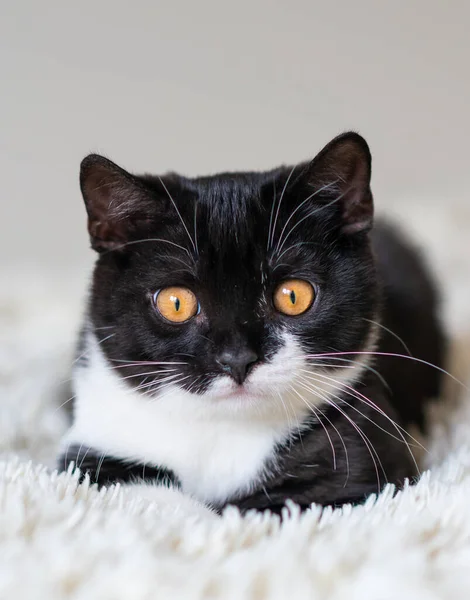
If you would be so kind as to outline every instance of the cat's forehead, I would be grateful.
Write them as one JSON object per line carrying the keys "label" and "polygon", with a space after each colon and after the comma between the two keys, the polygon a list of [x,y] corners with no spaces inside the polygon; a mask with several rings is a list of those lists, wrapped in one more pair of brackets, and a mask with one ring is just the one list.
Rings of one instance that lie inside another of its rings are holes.
{"label": "cat's forehead", "polygon": [[253,212],[263,211],[266,192],[266,177],[256,173],[230,173],[211,177],[193,180],[191,188],[195,191],[194,200],[207,217],[213,220],[223,221],[227,220],[236,221],[243,220],[246,216],[248,211]]}
{"label": "cat's forehead", "polygon": [[189,179],[176,176],[167,182],[175,204],[168,206],[168,220],[159,221],[154,237],[162,237],[169,240],[171,246],[165,247],[165,253],[151,254],[161,264],[166,275],[180,274],[183,263],[190,264],[190,279],[204,283],[204,287],[214,287],[215,296],[227,288],[245,290],[249,287],[262,285],[268,280],[267,273],[276,271],[276,276],[304,267],[306,263],[313,264],[311,253],[315,250],[316,226],[312,219],[305,220],[304,211],[311,212],[311,208],[299,206],[298,200],[304,198],[308,191],[287,189],[288,178],[293,169],[282,168],[270,172],[258,173],[229,173],[208,177]]}
{"label": "cat's forehead", "polygon": [[213,247],[220,251],[229,251],[230,247],[237,248],[241,251],[245,249],[258,250],[262,240],[267,234],[271,208],[274,202],[276,190],[275,183],[276,171],[263,173],[228,173],[215,176],[195,179],[190,182],[190,188],[193,193],[192,200],[193,220],[196,226],[199,243],[209,248]]}
{"label": "cat's forehead", "polygon": [[197,192],[199,199],[203,202],[210,205],[221,201],[226,202],[230,202],[233,200],[249,200],[260,196],[260,191],[268,185],[274,183],[284,169],[280,168],[269,171],[261,172],[231,172],[221,173],[212,176],[198,177],[185,180],[186,185]]}

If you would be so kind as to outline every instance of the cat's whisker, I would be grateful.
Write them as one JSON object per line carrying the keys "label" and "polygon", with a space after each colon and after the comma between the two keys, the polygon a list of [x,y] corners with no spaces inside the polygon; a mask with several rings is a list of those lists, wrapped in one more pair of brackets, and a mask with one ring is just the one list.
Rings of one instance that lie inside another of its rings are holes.
{"label": "cat's whisker", "polygon": [[343,447],[345,453],[345,457],[347,470],[347,475],[343,487],[346,487],[347,483],[349,479],[350,471],[349,456],[345,441],[343,437],[337,428],[334,424],[324,412],[317,406],[313,407],[313,406],[308,400],[304,398],[304,401],[307,405],[313,412],[318,411],[328,422],[334,430],[338,436]]}
{"label": "cat's whisker", "polygon": [[83,446],[83,442],[82,442],[79,447],[77,451],[76,456],[74,463],[75,463],[75,468],[79,468],[78,465],[78,461],[81,451],[81,450]]}
{"label": "cat's whisker", "polygon": [[297,166],[298,165],[294,165],[291,170],[287,178],[282,191],[280,197],[277,207],[277,209],[271,233],[270,240],[268,240],[268,249],[272,247],[278,218],[281,204],[286,190],[290,180]]}
{"label": "cat's whisker", "polygon": [[370,365],[359,362],[357,360],[349,359],[342,357],[330,357],[331,360],[343,362],[350,363],[349,365],[341,365],[336,362],[331,364],[323,361],[327,360],[326,358],[322,358],[318,359],[322,362],[312,363],[313,358],[311,358],[312,355],[307,355],[300,360],[304,358],[308,361],[311,366],[339,369],[341,368],[358,369],[362,369],[364,368],[370,371],[378,377],[382,382],[386,386],[387,386],[386,382],[380,374],[374,369]]}
{"label": "cat's whisker", "polygon": [[159,391],[171,385],[175,385],[180,382],[185,380],[190,379],[190,375],[184,375],[177,373],[169,376],[161,380],[157,380],[153,382],[157,390]]}
{"label": "cat's whisker", "polygon": [[[137,392],[148,388],[154,387],[159,390],[164,388],[165,385],[174,384],[177,379],[182,374],[176,373],[176,374],[168,376],[162,379],[157,380],[153,380],[150,382],[140,385],[135,388]],[[189,376],[184,377],[187,379]]]}
{"label": "cat's whisker", "polygon": [[299,210],[309,201],[323,191],[324,191],[337,184],[339,180],[335,180],[335,181],[325,185],[315,191],[299,204],[298,204],[289,217],[286,221],[280,235],[274,254],[276,255],[278,254],[280,245],[282,241],[283,235],[290,221]]}
{"label": "cat's whisker", "polygon": [[[164,374],[164,376],[159,378],[154,377],[151,382],[147,385],[151,385],[165,382],[166,381],[183,375],[182,374],[181,372],[177,371],[178,372],[173,372],[170,374]],[[159,375],[158,371],[157,373],[153,375]],[[141,387],[139,386],[145,384],[141,384],[137,387]]]}
{"label": "cat's whisker", "polygon": [[272,271],[274,273],[276,269],[283,267],[285,267],[290,268],[288,267],[292,266],[287,263],[276,263],[276,264]]}
{"label": "cat's whisker", "polygon": [[[390,386],[384,378],[375,368],[368,364],[363,362],[359,362],[356,360],[347,359],[342,357],[329,357],[333,360],[343,362],[351,363],[351,368],[355,368],[360,370],[364,369],[374,374],[384,386],[387,390],[391,391]],[[342,365],[338,365],[336,364],[330,365],[319,363],[315,364],[310,362],[312,360],[308,354],[305,358],[308,360],[310,365],[320,367],[327,367],[336,369],[342,367]]]}
{"label": "cat's whisker", "polygon": [[[176,365],[178,368],[171,369],[170,365],[162,365],[156,364],[150,363],[152,364],[130,364],[115,366],[108,367],[110,371],[115,371],[125,369],[131,370],[132,369],[146,368],[155,367],[155,372],[166,372],[170,370],[174,371],[179,370],[181,371],[181,365]],[[138,376],[142,373],[140,371],[134,375],[131,372],[131,376]],[[125,378],[124,375],[120,373],[121,378]],[[124,371],[123,373],[128,372]]]}
{"label": "cat's whisker", "polygon": [[412,360],[435,369],[449,377],[458,384],[463,387],[466,391],[470,391],[470,388],[448,371],[430,362],[411,356],[395,353],[371,351],[349,351],[347,352],[340,352],[324,353],[308,355],[307,358],[315,358],[332,357],[344,355],[360,355],[381,356],[385,356],[395,358],[401,358],[409,360]]}
{"label": "cat's whisker", "polygon": [[[89,451],[90,451],[90,447],[88,447],[85,452],[80,462],[80,465],[78,465],[78,468],[81,470],[84,462]],[[77,455],[77,461],[78,459],[78,453]],[[81,451],[81,446],[80,449]]]}
{"label": "cat's whisker", "polygon": [[269,249],[271,237],[271,231],[274,212],[274,210],[276,199],[276,179],[273,179],[273,197],[271,205],[270,217],[268,229],[268,239],[266,248],[267,252]]}
{"label": "cat's whisker", "polygon": [[163,374],[170,373],[174,373],[178,370],[174,369],[166,369],[164,370],[159,370],[141,373],[137,373],[122,377],[121,378],[122,380],[126,380],[139,377],[147,376],[147,380],[149,376],[157,376]]}
{"label": "cat's whisker", "polygon": [[318,415],[316,411],[312,404],[306,401],[305,399],[298,391],[294,386],[290,385],[291,390],[299,397],[314,415],[315,417],[322,426],[328,439],[330,445],[332,450],[333,462],[333,470],[336,471],[337,466],[336,459],[336,455],[335,448],[330,435],[325,425]]}
{"label": "cat's whisker", "polygon": [[75,399],[75,395],[73,395],[62,403],[54,410],[54,414],[61,409],[71,401]]}
{"label": "cat's whisker", "polygon": [[321,245],[316,242],[308,242],[302,241],[304,242],[299,242],[294,244],[283,250],[281,254],[276,257],[276,268],[277,266],[277,261],[279,261],[282,257],[285,254],[291,250],[302,245]]}
{"label": "cat's whisker", "polygon": [[[283,407],[284,413],[285,413],[289,431],[293,430],[293,425],[289,414],[287,410],[287,407],[282,397],[282,395],[279,390],[275,390],[278,396]],[[292,446],[292,437],[290,437],[289,439],[290,445],[290,449]]]}
{"label": "cat's whisker", "polygon": [[172,268],[172,273],[173,275],[180,274],[189,275],[190,277],[193,276],[194,270],[189,267],[190,266],[185,265],[186,267],[187,268],[175,269]]}
{"label": "cat's whisker", "polygon": [[201,376],[202,375],[198,375],[194,377],[193,376],[192,381],[186,389],[185,387],[185,391],[192,393],[192,391],[199,380]]}
{"label": "cat's whisker", "polygon": [[199,257],[199,253],[197,235],[197,213],[198,203],[199,202],[195,201],[194,206],[194,239],[196,256]]}
{"label": "cat's whisker", "polygon": [[345,456],[347,472],[345,481],[342,487],[346,487],[349,479],[350,471],[349,456],[345,442],[342,435],[332,421],[326,416],[324,412],[319,409],[317,406],[316,409],[330,424],[337,434],[340,440],[342,445],[345,452]]}
{"label": "cat's whisker", "polygon": [[[116,335],[116,332],[107,336],[100,340],[95,341],[99,345],[103,344],[106,341]],[[81,354],[73,361],[71,366],[73,366],[83,358],[88,355],[88,351],[86,351]]]}
{"label": "cat's whisker", "polygon": [[310,384],[300,384],[308,391],[317,395],[321,399],[334,408],[344,417],[345,417],[361,438],[371,457],[373,462],[376,475],[378,487],[376,491],[380,492],[380,478],[377,460],[386,480],[387,478],[385,471],[375,448],[369,438],[351,417],[336,404],[330,397],[325,395],[315,386],[309,383]]}
{"label": "cat's whisker", "polygon": [[381,323],[367,318],[362,317],[362,321],[363,320],[378,327],[387,332],[391,335],[401,343],[403,347],[410,357],[414,357],[413,356],[409,348],[401,337],[399,336],[393,331]]}
{"label": "cat's whisker", "polygon": [[[201,385],[201,380],[204,380],[205,375],[199,375],[197,376],[196,376],[193,382],[190,386],[188,390],[188,392],[189,390],[192,394],[195,387],[196,389],[196,386]],[[193,393],[197,393],[197,390],[196,392]]]}
{"label": "cat's whisker", "polygon": [[158,176],[158,178],[166,193],[168,197],[172,203],[179,217],[188,237],[192,245],[194,251],[197,255],[196,246],[196,245],[190,234],[188,229],[175,202],[170,193],[167,187],[164,182],[160,176]]}
{"label": "cat's whisker", "polygon": [[343,365],[324,363],[323,362],[317,363],[313,363],[309,361],[308,365],[312,367],[324,368],[341,369],[351,369],[353,370],[363,365],[358,365],[356,361],[347,361],[353,363],[355,364],[347,365]]}
{"label": "cat's whisker", "polygon": [[[400,436],[400,439],[382,427],[356,407],[343,398],[331,392],[327,393],[340,402],[342,402],[348,406],[379,429],[397,441],[405,444],[418,473],[419,474],[420,470],[410,446],[400,429],[403,429],[383,411],[367,398],[352,388],[348,388],[357,394],[357,396],[343,388],[324,381],[315,377],[308,376],[308,381],[314,381],[323,385],[327,385],[332,388],[346,393],[348,395],[360,401],[374,409],[382,416],[386,418],[395,428]],[[414,441],[425,450],[423,446],[416,440]],[[363,399],[358,396],[363,396]],[[411,435],[410,438],[414,439]]]}
{"label": "cat's whisker", "polygon": [[106,453],[103,453],[100,458],[99,462],[98,463],[97,469],[95,477],[96,482],[100,481],[99,480],[99,474],[102,467],[104,461],[106,457]]}
{"label": "cat's whisker", "polygon": [[212,344],[215,345],[215,344],[214,340],[212,340],[206,336],[205,336],[202,334],[198,333],[197,335],[202,338],[208,341]]}
{"label": "cat's whisker", "polygon": [[[156,401],[160,400],[168,394],[171,390],[167,389],[173,386],[179,385],[185,380],[189,379],[189,375],[182,378],[172,381],[161,386],[156,386],[154,391],[153,398]],[[155,396],[155,392],[159,393]]]}
{"label": "cat's whisker", "polygon": [[192,275],[194,272],[194,268],[181,258],[173,255],[171,257],[171,261],[173,261],[175,259],[186,267],[186,270],[181,270],[181,272],[188,272]]}
{"label": "cat's whisker", "polygon": [[64,453],[64,471],[67,471],[68,461],[68,454],[70,449],[71,443],[72,442],[68,442]]}
{"label": "cat's whisker", "polygon": [[171,365],[187,365],[187,362],[177,361],[129,361],[118,359],[107,359],[112,362],[126,363],[118,366],[111,367],[115,369],[129,367],[148,366]]}
{"label": "cat's whisker", "polygon": [[278,252],[282,251],[283,247],[287,240],[293,232],[302,222],[311,217],[319,212],[340,201],[344,196],[347,192],[347,191],[337,197],[331,201],[319,207],[317,206],[310,212],[303,217],[294,224],[293,225],[288,233],[285,237],[283,242],[277,250]]}
{"label": "cat's whisker", "polygon": [[[355,398],[368,405],[388,420],[397,430],[401,437],[405,434],[418,446],[423,450],[427,452],[427,449],[404,428],[394,421],[391,417],[369,398],[354,388],[345,383],[330,377],[322,373],[316,372],[313,375],[310,371],[306,371],[309,377],[315,376],[325,380],[325,384],[345,392],[352,397]],[[327,382],[330,381],[338,385],[333,385]],[[403,441],[408,445],[405,439],[401,440],[396,439],[399,441]],[[380,428],[376,423],[373,424]]]}
{"label": "cat's whisker", "polygon": [[[303,447],[302,430],[302,429],[300,425],[299,419],[293,406],[289,398],[289,397],[286,396],[285,400],[286,400],[288,407],[289,407],[297,425],[297,433],[299,440]],[[292,448],[292,445],[294,441],[292,437],[290,437],[290,448]],[[282,395],[281,398],[282,400]]]}
{"label": "cat's whisker", "polygon": [[[164,239],[160,238],[141,238],[143,239],[129,241],[121,244],[118,248],[123,248],[132,245],[143,243],[151,242],[166,243],[173,246],[178,248],[185,252],[189,257],[189,258],[193,259],[192,255],[187,248],[169,240]],[[108,253],[116,251],[116,249],[112,249],[105,251],[102,255],[108,254]]]}

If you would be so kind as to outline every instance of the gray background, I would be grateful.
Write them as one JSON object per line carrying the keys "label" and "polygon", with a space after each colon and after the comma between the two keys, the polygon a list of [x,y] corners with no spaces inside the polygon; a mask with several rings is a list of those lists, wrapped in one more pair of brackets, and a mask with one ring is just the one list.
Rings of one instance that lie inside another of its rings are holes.
{"label": "gray background", "polygon": [[50,268],[85,274],[92,259],[86,235],[85,218],[77,183],[79,161],[92,150],[103,153],[130,170],[161,172],[170,169],[190,174],[208,173],[223,169],[266,168],[312,157],[331,137],[346,129],[356,129],[368,138],[374,157],[373,185],[379,209],[401,198],[429,198],[429,209],[456,196],[469,197],[470,7],[468,0],[353,1],[208,1],[61,2],[26,0],[1,3],[0,12],[0,187],[1,209],[0,264],[3,268]]}

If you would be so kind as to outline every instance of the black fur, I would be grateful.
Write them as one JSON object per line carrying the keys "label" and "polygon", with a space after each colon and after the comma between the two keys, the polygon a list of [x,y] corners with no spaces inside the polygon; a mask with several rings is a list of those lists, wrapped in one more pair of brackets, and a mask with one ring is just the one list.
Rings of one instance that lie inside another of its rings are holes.
{"label": "black fur", "polygon": [[[92,155],[82,163],[81,185],[89,217],[89,229],[93,247],[100,253],[93,280],[88,316],[105,354],[134,387],[149,379],[147,367],[129,366],[123,361],[184,361],[178,372],[187,377],[180,386],[201,395],[223,371],[219,359],[222,353],[253,351],[258,364],[270,360],[279,348],[279,331],[290,331],[308,354],[343,352],[346,359],[358,358],[353,352],[367,351],[374,320],[395,333],[402,341],[382,328],[377,351],[407,355],[441,366],[443,351],[442,335],[436,315],[437,303],[433,286],[417,254],[387,226],[372,228],[372,196],[370,190],[370,154],[366,142],[355,134],[344,134],[329,144],[311,163],[260,173],[233,173],[190,179],[173,174],[162,177],[130,175],[106,159]],[[277,450],[276,460],[250,496],[231,499],[243,510],[250,508],[278,510],[289,497],[304,507],[311,503],[336,504],[360,501],[388,481],[399,484],[416,473],[398,430],[368,405],[343,393],[340,401],[343,413],[327,405],[322,408],[330,440],[318,422]],[[439,393],[439,372],[407,358],[379,357],[374,365],[386,381],[388,390],[370,370],[355,387],[402,425],[423,424],[424,400]],[[176,325],[164,320],[151,305],[154,291],[175,284],[193,289],[203,310],[188,323]],[[276,311],[271,300],[275,287],[286,278],[300,278],[310,281],[317,292],[314,304],[303,316],[287,317]],[[345,415],[354,421],[370,439],[374,449],[370,449]],[[155,374],[150,380],[156,393],[163,375]],[[120,470],[112,465],[110,480],[121,479]],[[314,360],[331,366],[332,360],[326,357]],[[92,471],[97,462],[83,462]],[[348,457],[339,435],[347,441]],[[110,326],[114,335],[105,340]]]}
{"label": "black fur", "polygon": [[83,481],[85,474],[89,474],[91,483],[107,486],[116,483],[148,482],[176,487],[180,487],[180,483],[174,473],[170,470],[162,468],[156,468],[143,464],[111,457],[85,445],[72,445],[67,449],[62,458],[62,467],[65,471],[72,463],[81,470],[81,481]]}

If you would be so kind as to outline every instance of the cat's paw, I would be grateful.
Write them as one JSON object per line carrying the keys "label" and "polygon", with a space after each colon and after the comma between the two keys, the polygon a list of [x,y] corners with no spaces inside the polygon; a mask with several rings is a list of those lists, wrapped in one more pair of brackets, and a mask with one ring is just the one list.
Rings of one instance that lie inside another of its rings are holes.
{"label": "cat's paw", "polygon": [[134,483],[122,485],[126,495],[145,500],[156,507],[159,511],[165,514],[180,515],[187,517],[197,517],[205,520],[218,518],[218,514],[208,506],[200,502],[191,496],[183,493],[182,491],[175,487],[145,483]]}

